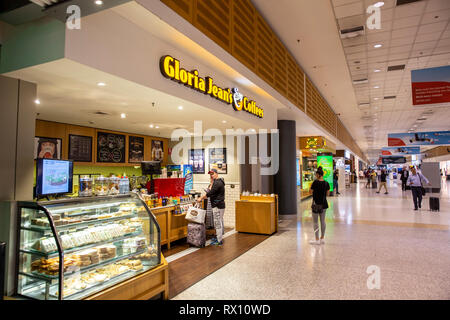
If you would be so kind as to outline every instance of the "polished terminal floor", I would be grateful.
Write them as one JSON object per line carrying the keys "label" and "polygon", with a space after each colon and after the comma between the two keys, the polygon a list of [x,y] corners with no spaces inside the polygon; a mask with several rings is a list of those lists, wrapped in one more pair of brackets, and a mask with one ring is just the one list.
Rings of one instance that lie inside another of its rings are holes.
{"label": "polished terminal floor", "polygon": [[[363,183],[352,184],[351,188],[341,191],[341,196],[329,198],[330,207],[327,211],[325,244],[319,246],[308,244],[313,236],[310,205],[310,200],[303,201],[299,206],[299,213],[295,216],[282,216],[279,232],[179,294],[174,299],[198,300],[205,299],[240,299],[247,300],[270,299],[450,299],[450,183],[444,181],[440,200],[441,212],[429,212],[428,194],[424,200],[421,211],[413,211],[411,192],[402,192],[396,181],[389,181],[389,195],[375,193],[375,189],[365,189]],[[379,288],[373,288],[373,283],[379,283]]]}

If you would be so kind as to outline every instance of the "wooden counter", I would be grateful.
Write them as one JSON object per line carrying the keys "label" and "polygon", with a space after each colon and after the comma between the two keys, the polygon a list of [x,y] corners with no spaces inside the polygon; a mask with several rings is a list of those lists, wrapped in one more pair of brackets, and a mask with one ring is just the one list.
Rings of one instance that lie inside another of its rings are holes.
{"label": "wooden counter", "polygon": [[150,270],[102,291],[83,300],[147,300],[161,293],[163,294],[163,299],[167,300],[169,296],[169,291],[168,264],[163,255],[161,253],[161,264],[158,266]]}
{"label": "wooden counter", "polygon": [[239,232],[262,234],[270,235],[278,231],[278,197],[260,196],[262,197],[248,196],[241,196],[241,200],[236,201],[236,230]]}
{"label": "wooden counter", "polygon": [[176,206],[172,205],[172,206],[153,208],[150,209],[154,215],[160,227],[161,235],[161,245],[166,244],[168,249],[170,249],[170,243],[183,238],[187,237],[187,227],[188,221],[185,219],[186,213],[174,215],[174,211],[176,210]]}

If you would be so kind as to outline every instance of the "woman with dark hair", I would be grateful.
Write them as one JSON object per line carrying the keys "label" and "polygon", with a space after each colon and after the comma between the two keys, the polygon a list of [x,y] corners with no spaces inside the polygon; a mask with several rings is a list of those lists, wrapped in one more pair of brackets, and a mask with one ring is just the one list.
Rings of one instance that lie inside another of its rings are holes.
{"label": "woman with dark hair", "polygon": [[[323,178],[324,173],[322,167],[319,167],[316,173],[316,180],[312,183],[311,188],[313,191],[313,200],[312,209],[313,223],[315,236],[315,240],[311,240],[309,244],[324,244],[324,236],[326,227],[325,216],[326,210],[328,207],[326,196],[329,195],[330,186]],[[318,222],[320,218],[320,224],[321,234],[319,240],[319,226]]]}

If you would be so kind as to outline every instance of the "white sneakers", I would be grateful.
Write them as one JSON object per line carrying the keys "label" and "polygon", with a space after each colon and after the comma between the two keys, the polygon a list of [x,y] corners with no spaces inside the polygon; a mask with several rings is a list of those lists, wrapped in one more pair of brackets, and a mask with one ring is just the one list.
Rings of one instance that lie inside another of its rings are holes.
{"label": "white sneakers", "polygon": [[319,239],[321,240],[310,240],[309,243],[313,245],[316,245],[325,244],[325,243],[324,239]]}

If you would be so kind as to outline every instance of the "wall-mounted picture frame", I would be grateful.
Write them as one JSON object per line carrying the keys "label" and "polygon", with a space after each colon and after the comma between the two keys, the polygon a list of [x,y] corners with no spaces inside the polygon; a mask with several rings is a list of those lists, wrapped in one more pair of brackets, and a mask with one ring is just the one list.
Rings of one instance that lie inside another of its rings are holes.
{"label": "wall-mounted picture frame", "polygon": [[144,137],[129,136],[129,155],[128,162],[131,163],[140,163],[145,160],[144,159]]}
{"label": "wall-mounted picture frame", "polygon": [[62,138],[40,137],[35,137],[34,154],[34,160],[41,158],[50,159],[55,159],[60,160],[61,158],[62,142]]}
{"label": "wall-mounted picture frame", "polygon": [[192,165],[192,170],[193,174],[205,174],[205,149],[189,149],[189,165]]}
{"label": "wall-mounted picture frame", "polygon": [[214,169],[218,170],[218,174],[227,174],[227,163],[226,148],[210,148],[209,151],[209,170]]}
{"label": "wall-mounted picture frame", "polygon": [[92,162],[92,157],[93,137],[89,136],[86,136],[69,134],[69,142],[68,159],[77,162]]}
{"label": "wall-mounted picture frame", "polygon": [[99,131],[97,134],[97,162],[102,163],[125,163],[125,158],[126,136],[121,134],[117,134]]}
{"label": "wall-mounted picture frame", "polygon": [[152,150],[151,155],[152,153],[152,160],[155,161],[163,161],[164,157],[164,142],[161,140],[152,140],[151,144]]}

